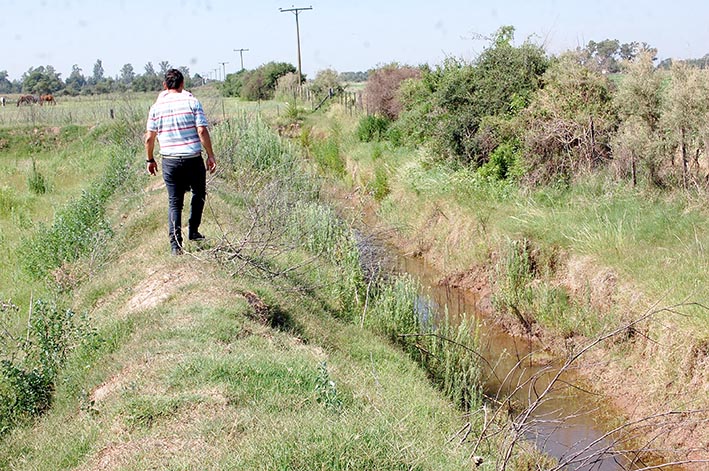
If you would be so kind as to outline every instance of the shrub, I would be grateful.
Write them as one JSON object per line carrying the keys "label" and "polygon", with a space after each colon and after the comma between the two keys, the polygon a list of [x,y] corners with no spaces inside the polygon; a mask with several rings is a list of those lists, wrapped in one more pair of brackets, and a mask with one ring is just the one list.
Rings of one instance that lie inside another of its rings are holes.
{"label": "shrub", "polygon": [[290,72],[284,75],[283,75],[277,79],[275,97],[281,101],[290,101],[297,97],[299,87],[298,76],[296,72]]}
{"label": "shrub", "polygon": [[278,79],[286,74],[295,72],[296,68],[292,64],[284,63],[271,62],[261,66],[257,69],[246,71],[241,71],[236,74],[230,74],[225,82],[222,86],[222,94],[226,96],[235,96],[237,93],[242,99],[253,101],[269,99],[273,97]]}
{"label": "shrub", "polygon": [[564,55],[551,66],[544,76],[545,87],[538,91],[523,114],[525,124],[523,138],[528,165],[533,171],[526,177],[531,184],[546,183],[557,179],[570,177],[582,170],[589,171],[606,161],[610,154],[610,137],[617,126],[617,116],[613,105],[610,84],[606,77],[581,65],[573,52]]}
{"label": "shrub", "polygon": [[242,69],[241,71],[231,74],[227,74],[226,78],[220,86],[220,89],[223,96],[230,97],[239,97],[241,94],[241,90],[243,86],[247,71]]}
{"label": "shrub", "polygon": [[651,53],[646,52],[641,54],[631,62],[625,62],[623,66],[625,73],[618,86],[618,90],[614,97],[621,121],[618,131],[612,140],[614,163],[620,177],[630,176],[633,184],[637,184],[638,178],[647,172],[647,181],[654,185],[660,185],[659,170],[661,164],[662,134],[660,127],[662,77],[655,67]]}
{"label": "shrub", "polygon": [[[32,305],[26,333],[16,339],[8,333],[10,329],[5,324],[3,330],[0,363],[0,401],[3,405],[0,409],[0,434],[6,432],[16,424],[25,418],[41,414],[50,407],[56,379],[70,352],[80,344],[96,334],[89,328],[88,319],[77,315],[72,311],[60,309],[54,304],[37,299]],[[10,303],[3,302],[0,306],[0,313],[3,323],[7,322],[9,313],[16,312],[18,308]]]}
{"label": "shrub", "polygon": [[485,136],[479,133],[485,117],[517,115],[519,109],[540,86],[542,75],[547,67],[547,60],[542,49],[528,42],[516,48],[512,44],[514,28],[504,27],[499,30],[490,47],[486,48],[474,63],[449,58],[435,70],[424,70],[421,80],[416,83],[406,82],[401,88],[400,97],[405,110],[399,115],[401,123],[398,127],[409,142],[427,145],[436,158],[479,166],[486,162],[490,153],[499,142],[484,146]]}
{"label": "shrub", "polygon": [[365,90],[365,98],[368,110],[371,113],[380,115],[393,120],[397,118],[402,108],[402,105],[398,98],[398,92],[400,84],[405,80],[413,78],[418,78],[422,75],[420,69],[406,66],[400,66],[394,62],[371,72],[369,76]]}
{"label": "shrub", "polygon": [[36,169],[36,163],[33,159],[32,171],[28,177],[27,181],[29,190],[33,193],[37,195],[41,195],[46,193],[47,189],[47,185],[44,176]]}
{"label": "shrub", "polygon": [[327,69],[317,72],[315,79],[308,85],[311,91],[320,97],[328,94],[331,89],[335,93],[341,92],[343,88],[339,78],[339,74],[333,69]]}
{"label": "shrub", "polygon": [[97,182],[77,199],[58,212],[51,226],[41,226],[33,236],[23,241],[19,249],[24,268],[31,275],[38,279],[42,278],[52,270],[67,262],[73,262],[83,255],[103,246],[106,238],[110,236],[112,232],[105,215],[108,200],[119,187],[128,183],[131,175],[129,162],[134,161],[132,152],[115,149],[110,163],[101,180]]}
{"label": "shrub", "polygon": [[521,175],[520,164],[521,156],[519,151],[512,144],[506,143],[497,147],[494,152],[490,155],[489,161],[487,162],[477,170],[478,175],[487,179],[500,181],[505,180],[511,177],[518,177]]}
{"label": "shrub", "polygon": [[709,111],[709,80],[705,71],[694,68],[683,62],[676,62],[671,65],[668,85],[665,92],[660,123],[665,139],[665,159],[671,166],[669,180],[673,177],[680,181],[684,188],[701,184],[706,185],[706,173],[700,168],[699,155],[706,154],[708,130],[706,123],[706,116]]}
{"label": "shrub", "polygon": [[357,130],[357,136],[360,141],[363,142],[379,141],[386,138],[388,129],[392,121],[390,119],[383,116],[373,115],[367,115],[360,119]]}

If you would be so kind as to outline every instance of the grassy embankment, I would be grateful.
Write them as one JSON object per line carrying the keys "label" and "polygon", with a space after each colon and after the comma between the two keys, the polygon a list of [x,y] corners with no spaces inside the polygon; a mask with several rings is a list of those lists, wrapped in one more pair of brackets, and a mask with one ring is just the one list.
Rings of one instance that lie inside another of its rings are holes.
{"label": "grassy embankment", "polygon": [[[658,312],[585,356],[586,375],[630,414],[641,415],[659,411],[705,409],[709,406],[709,267],[709,219],[703,195],[638,191],[595,174],[568,186],[521,189],[513,184],[488,181],[468,169],[454,170],[432,162],[423,150],[396,147],[387,142],[360,143],[356,136],[358,116],[353,117],[335,106],[326,114],[315,116],[306,123],[304,137],[320,167],[338,176],[353,196],[362,194],[361,205],[373,205],[382,222],[395,229],[397,241],[404,251],[426,257],[453,283],[480,290],[498,319],[516,332],[532,331],[544,345],[563,355],[608,332],[650,312]],[[668,441],[678,448],[687,444],[686,438],[701,448],[709,439],[705,425],[681,427]]]}
{"label": "grassy embankment", "polygon": [[[291,150],[265,128],[246,117],[223,124],[213,132],[222,172],[213,182],[203,231],[213,238],[210,247],[187,246],[188,256],[170,258],[164,232],[165,194],[160,181],[143,175],[139,126],[60,127],[56,135],[67,137],[42,152],[28,151],[23,139],[35,130],[8,129],[8,164],[15,167],[3,185],[3,205],[3,300],[12,299],[18,310],[3,306],[3,315],[24,343],[3,338],[4,375],[0,387],[5,401],[26,406],[27,410],[4,409],[0,469],[390,469],[470,469],[469,448],[447,440],[465,422],[455,402],[474,407],[478,399],[470,381],[476,378],[474,359],[458,354],[438,363],[395,335],[419,327],[409,284],[405,280],[373,290],[365,300],[363,278],[350,233],[315,197],[320,188],[297,165]],[[46,179],[47,192],[30,195],[31,157],[40,162],[37,172]],[[50,309],[31,304],[30,297],[48,299]],[[435,354],[440,344],[419,342],[420,347]],[[436,377],[449,401],[429,381]],[[54,140],[42,131],[41,148]],[[411,356],[424,360],[426,370],[416,365]],[[23,326],[28,313],[34,312],[26,331]],[[79,227],[65,221],[86,221]],[[27,263],[34,256],[42,264]],[[464,377],[450,378],[451,370]],[[473,341],[466,333],[460,340]]]}

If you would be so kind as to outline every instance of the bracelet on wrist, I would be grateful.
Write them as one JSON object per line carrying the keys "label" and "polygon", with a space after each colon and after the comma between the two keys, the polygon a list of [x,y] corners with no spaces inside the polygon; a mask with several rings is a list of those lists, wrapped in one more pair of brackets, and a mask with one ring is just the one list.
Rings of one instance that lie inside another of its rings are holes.
{"label": "bracelet on wrist", "polygon": [[151,159],[146,159],[146,163],[156,163],[155,159],[153,158],[149,158]]}

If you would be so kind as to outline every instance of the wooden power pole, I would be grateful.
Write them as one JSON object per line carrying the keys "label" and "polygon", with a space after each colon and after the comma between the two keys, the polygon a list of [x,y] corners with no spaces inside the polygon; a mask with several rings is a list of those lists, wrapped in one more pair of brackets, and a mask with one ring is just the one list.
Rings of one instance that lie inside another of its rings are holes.
{"label": "wooden power pole", "polygon": [[299,12],[306,10],[312,10],[312,6],[308,7],[304,7],[285,9],[279,8],[279,12],[292,12],[295,14],[297,35],[297,42],[298,64],[298,85],[300,86],[302,79],[301,56],[300,42],[299,25]]}
{"label": "wooden power pole", "polygon": [[240,49],[234,49],[234,52],[238,52],[240,53],[240,57],[241,69],[239,70],[244,70],[243,59],[243,52],[245,51],[249,51],[249,49],[246,49],[242,48]]}

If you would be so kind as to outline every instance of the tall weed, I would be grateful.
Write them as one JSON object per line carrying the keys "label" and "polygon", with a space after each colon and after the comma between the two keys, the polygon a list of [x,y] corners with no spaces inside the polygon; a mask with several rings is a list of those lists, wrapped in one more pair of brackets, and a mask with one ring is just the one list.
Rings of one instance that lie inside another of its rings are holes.
{"label": "tall weed", "polygon": [[17,315],[18,308],[11,303],[4,301],[0,307],[0,314],[4,332],[0,338],[0,435],[6,432],[16,424],[27,418],[43,413],[50,407],[56,379],[70,352],[82,343],[96,335],[85,316],[79,316],[72,311],[59,308],[54,304],[37,299],[32,305],[27,324],[27,330],[25,334],[15,337],[9,334],[11,318]]}
{"label": "tall weed", "polygon": [[111,236],[112,230],[105,216],[106,208],[109,199],[117,189],[131,180],[132,173],[130,164],[133,159],[133,153],[116,148],[112,152],[112,158],[102,178],[56,214],[55,219],[51,226],[41,225],[33,236],[24,241],[19,248],[22,264],[27,273],[37,279],[41,279],[51,271],[65,263],[73,262],[83,255],[101,247],[106,239]]}
{"label": "tall weed", "polygon": [[37,195],[41,195],[46,193],[48,188],[47,183],[43,175],[38,171],[36,165],[36,163],[33,159],[32,166],[32,170],[27,179],[28,187],[31,193]]}
{"label": "tall weed", "polygon": [[[354,233],[330,208],[317,200],[318,180],[310,173],[294,174],[290,151],[272,131],[266,129],[260,120],[244,117],[215,132],[216,147],[225,146],[230,171],[226,175],[227,181],[245,176],[244,167],[250,167],[250,180],[262,182],[256,185],[234,181],[254,218],[249,230],[252,237],[263,239],[258,229],[274,226],[268,233],[273,236],[271,247],[296,245],[301,249],[318,256],[335,268],[336,276],[331,289],[338,306],[337,315],[345,320],[357,323],[393,340],[425,367],[431,377],[456,404],[467,408],[478,402],[478,386],[477,361],[471,353],[475,345],[475,334],[467,323],[454,327],[448,320],[434,321],[424,306],[429,305],[419,294],[419,286],[408,277],[380,278],[366,273],[361,250]],[[311,149],[316,160],[323,163],[321,168],[344,170],[344,162],[339,154],[339,133],[336,128],[328,139],[312,142]],[[330,383],[326,368],[321,367],[318,393],[322,401],[337,409],[337,393]],[[265,249],[258,253],[267,259],[265,263],[276,265],[283,262],[282,251]],[[289,187],[293,185],[312,188],[313,192],[295,192]],[[282,172],[280,162],[291,166],[291,172]],[[238,144],[233,143],[238,135]]]}
{"label": "tall weed", "polygon": [[341,149],[339,140],[337,136],[332,135],[324,139],[314,140],[311,147],[313,158],[320,169],[325,172],[330,172],[338,177],[344,177],[346,168],[345,161],[341,153]]}
{"label": "tall weed", "polygon": [[533,321],[532,314],[529,309],[533,300],[533,293],[531,284],[535,276],[535,267],[531,252],[531,244],[528,239],[521,240],[509,240],[508,246],[498,267],[497,279],[498,287],[493,297],[493,303],[496,308],[513,314],[526,329],[530,330]]}
{"label": "tall weed", "polygon": [[380,141],[385,139],[387,135],[387,132],[393,120],[377,115],[366,115],[360,119],[357,129],[357,136],[360,142],[365,142]]}
{"label": "tall weed", "polygon": [[362,314],[363,324],[374,330],[383,334],[402,346],[412,357],[422,365],[432,380],[450,400],[463,410],[469,410],[480,404],[481,397],[480,386],[480,366],[477,352],[478,344],[476,330],[470,320],[463,318],[457,326],[445,313],[439,313],[435,318],[431,301],[420,295],[421,287],[409,277],[400,276],[377,287],[371,303],[371,311]]}

